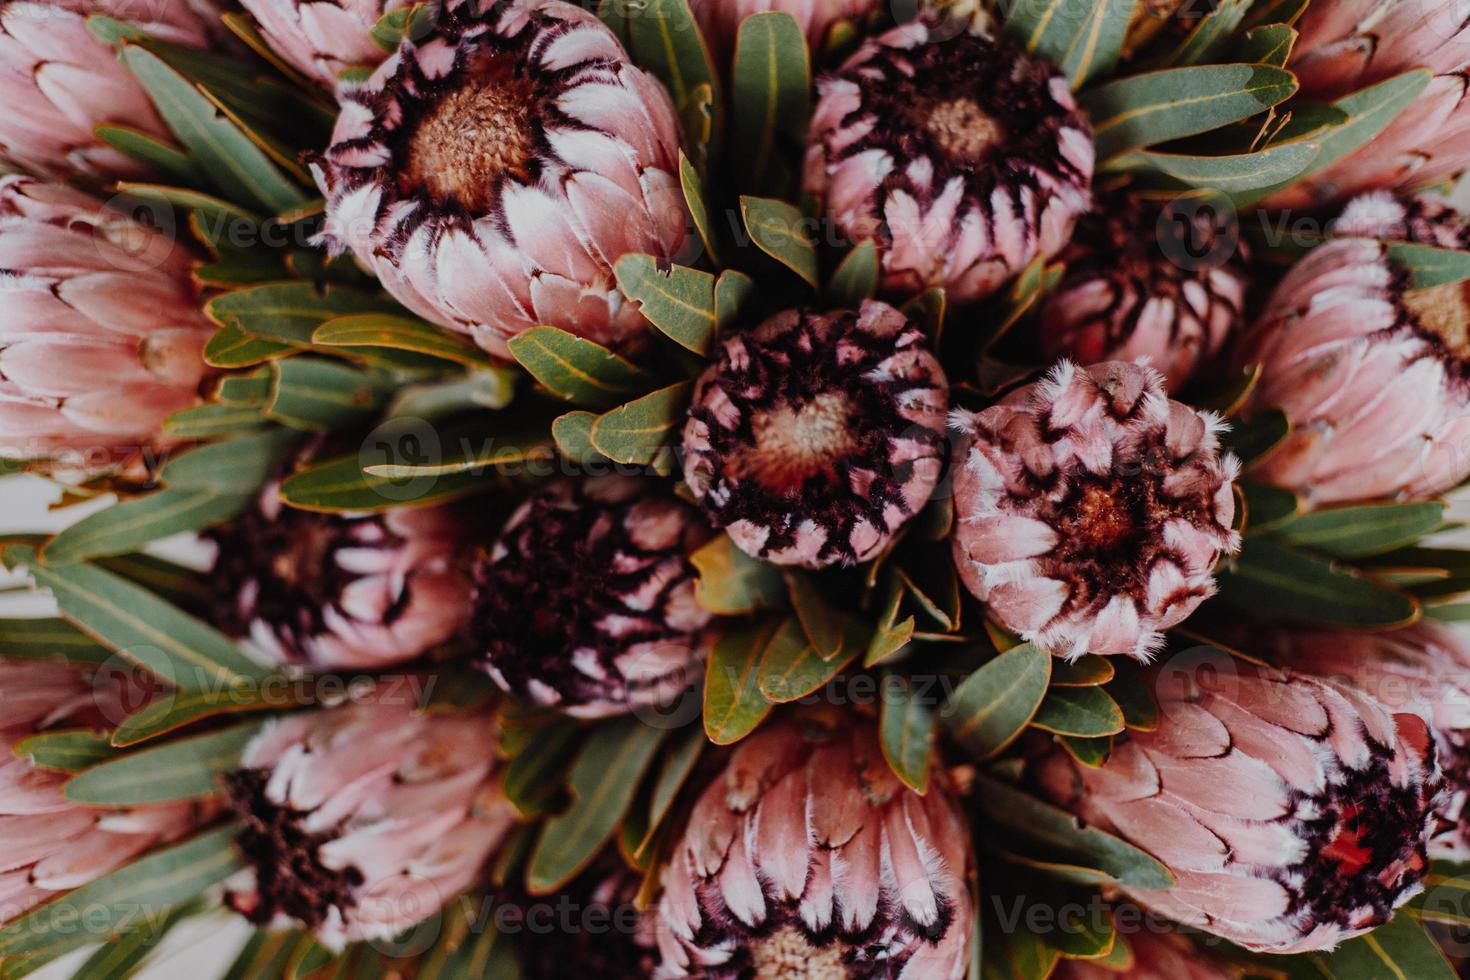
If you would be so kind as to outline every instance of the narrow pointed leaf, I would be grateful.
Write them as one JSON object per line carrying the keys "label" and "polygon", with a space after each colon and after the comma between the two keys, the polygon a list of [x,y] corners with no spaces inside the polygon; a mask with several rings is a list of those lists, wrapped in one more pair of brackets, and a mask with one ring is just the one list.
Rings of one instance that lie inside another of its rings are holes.
{"label": "narrow pointed leaf", "polygon": [[934,720],[932,707],[905,676],[894,674],[885,678],[880,725],[882,751],[892,770],[905,784],[920,794],[927,792],[934,738]]}
{"label": "narrow pointed leaf", "polygon": [[1056,63],[1072,81],[1074,89],[1111,72],[1119,60],[1124,39],[1133,16],[1135,0],[1016,0],[1010,6],[1005,25],[1005,32],[1033,53],[1038,54]]}
{"label": "narrow pointed leaf", "polygon": [[741,627],[728,631],[715,645],[706,669],[703,716],[705,731],[711,741],[718,745],[733,744],[752,732],[773,708],[759,690],[758,675],[762,656],[777,632],[778,622],[772,621],[758,627]]}
{"label": "narrow pointed leaf", "polygon": [[319,346],[347,348],[372,347],[408,351],[471,367],[483,367],[492,364],[488,354],[468,339],[415,318],[389,313],[361,313],[334,317],[324,322],[314,330],[310,341]]}
{"label": "narrow pointed leaf", "polygon": [[1071,687],[1055,686],[1050,689],[1031,722],[1032,726],[1054,734],[1088,738],[1094,738],[1121,733],[1125,726],[1123,711],[1101,687]]}
{"label": "narrow pointed leaf", "polygon": [[818,257],[807,226],[808,220],[796,207],[783,201],[743,195],[740,199],[741,212],[746,229],[757,248],[794,272],[812,287],[818,286]]}
{"label": "narrow pointed leaf", "polygon": [[1220,576],[1220,600],[1236,610],[1258,619],[1278,619],[1327,625],[1366,628],[1384,628],[1408,625],[1418,616],[1418,603],[1406,594],[1336,564],[1280,545],[1261,537],[1255,537]]}
{"label": "narrow pointed leaf", "polygon": [[126,553],[171,535],[199,530],[230,519],[245,509],[254,497],[254,493],[223,493],[211,490],[163,489],[147,495],[123,501],[98,512],[67,528],[44,547],[44,560],[51,564],[61,564]]}
{"label": "narrow pointed leaf", "polygon": [[823,659],[830,659],[838,655],[843,648],[845,617],[827,601],[811,576],[801,571],[791,570],[784,574],[792,606],[815,653]]}
{"label": "narrow pointed leaf", "polygon": [[661,389],[610,411],[599,417],[592,427],[590,439],[595,448],[610,459],[628,465],[647,465],[672,449],[677,440],[676,429],[682,426],[692,387],[692,382],[681,382]]}
{"label": "narrow pointed leaf", "polygon": [[220,792],[222,775],[237,767],[244,748],[260,729],[260,722],[249,722],[216,732],[172,741],[159,747],[137,751],[93,767],[69,780],[63,789],[67,798],[80,803],[104,806],[131,806],[194,799]]}
{"label": "narrow pointed leaf", "polygon": [[603,409],[616,405],[650,386],[649,376],[630,362],[598,344],[554,327],[544,326],[524,331],[507,344],[513,357],[545,387],[558,397],[576,404]]}
{"label": "narrow pointed leaf", "polygon": [[732,145],[734,171],[742,187],[782,196],[790,191],[798,175],[797,166],[791,162],[800,159],[810,108],[811,72],[804,32],[791,15],[780,10],[750,15],[740,22],[731,75]]}
{"label": "narrow pointed leaf", "polygon": [[955,739],[977,758],[984,759],[996,754],[1014,741],[1031,721],[1046,695],[1051,672],[1052,657],[1032,644],[1024,644],[998,656],[973,673],[952,692],[940,716]]}
{"label": "narrow pointed leaf", "polygon": [[1275,528],[1273,535],[1287,544],[1339,558],[1362,557],[1379,554],[1410,545],[1443,526],[1445,505],[1437,500],[1419,503],[1387,504],[1329,508],[1296,517]]}
{"label": "narrow pointed leaf", "polygon": [[666,264],[661,268],[659,261],[647,254],[624,255],[616,264],[615,273],[619,286],[628,297],[639,304],[641,312],[658,330],[682,346],[702,355],[709,350],[716,328],[715,277],[708,273],[681,266]]}
{"label": "narrow pointed leaf", "polygon": [[860,645],[854,642],[839,649],[839,655],[828,659],[821,658],[810,643],[799,620],[794,616],[786,620],[762,655],[757,681],[762,697],[774,703],[783,704],[798,700],[818,690],[851,663],[861,651]]}

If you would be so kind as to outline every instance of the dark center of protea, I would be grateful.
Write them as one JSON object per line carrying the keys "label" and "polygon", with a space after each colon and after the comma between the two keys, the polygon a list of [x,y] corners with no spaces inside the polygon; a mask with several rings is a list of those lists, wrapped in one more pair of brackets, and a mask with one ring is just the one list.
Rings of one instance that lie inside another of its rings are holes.
{"label": "dark center of protea", "polygon": [[535,121],[540,107],[534,84],[517,73],[515,56],[507,52],[486,52],[473,56],[452,87],[438,94],[408,132],[399,184],[404,194],[422,190],[439,205],[452,201],[474,215],[490,210],[498,181],[503,175],[525,180],[534,155]]}
{"label": "dark center of protea", "polygon": [[1141,532],[1136,520],[1135,512],[1143,499],[1136,494],[1130,501],[1127,488],[1117,480],[1109,485],[1093,484],[1085,486],[1080,493],[1073,522],[1075,538],[1087,548],[1100,552],[1110,552],[1124,547]]}
{"label": "dark center of protea", "polygon": [[349,909],[355,905],[354,891],[363,883],[363,875],[354,867],[339,872],[325,867],[318,858],[318,849],[336,838],[332,833],[307,833],[300,825],[305,815],[276,804],[265,792],[270,773],[264,769],[244,769],[225,776],[228,803],[242,824],[236,843],[255,873],[257,902],[251,907],[238,910],[257,925],[267,925],[278,915],[286,915],[313,929],[322,923],[332,908]]}
{"label": "dark center of protea", "polygon": [[1003,142],[1007,135],[1004,127],[972,98],[961,96],[931,103],[920,114],[923,125],[936,144],[952,163],[962,166],[974,166],[982,162],[993,148]]}
{"label": "dark center of protea", "polygon": [[839,392],[823,392],[803,403],[782,405],[757,413],[751,420],[752,442],[730,460],[731,472],[739,477],[754,479],[771,492],[784,493],[797,490],[809,479],[820,476],[829,480],[837,479],[836,463],[857,449],[858,441],[853,433],[852,406],[846,394]]}
{"label": "dark center of protea", "polygon": [[1463,363],[1470,362],[1470,281],[1462,281],[1404,293],[1403,303],[1414,316],[1420,328],[1435,337],[1452,355]]}

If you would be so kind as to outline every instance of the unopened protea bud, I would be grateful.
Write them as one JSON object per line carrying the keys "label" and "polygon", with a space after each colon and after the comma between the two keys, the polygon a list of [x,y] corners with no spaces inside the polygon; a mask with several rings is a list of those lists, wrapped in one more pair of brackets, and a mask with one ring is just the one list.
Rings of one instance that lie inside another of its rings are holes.
{"label": "unopened protea bud", "polygon": [[1079,223],[1075,237],[1062,256],[1068,268],[1065,280],[1047,300],[1042,317],[1042,343],[1048,359],[1067,357],[1082,363],[1145,358],[1163,374],[1170,390],[1179,391],[1216,357],[1241,328],[1248,276],[1243,257],[1233,241],[1222,235],[1214,211],[1204,207],[1192,213],[1173,203],[1161,211],[1136,195],[1122,194],[1109,198]]}
{"label": "unopened protea bud", "polygon": [[1455,176],[1470,165],[1470,39],[1470,21],[1462,4],[1451,0],[1336,0],[1312,5],[1302,16],[1290,66],[1300,82],[1302,95],[1321,101],[1333,101],[1411,70],[1425,68],[1435,73],[1427,88],[1370,143],[1269,200],[1270,207],[1303,208],[1374,189],[1428,187]]}
{"label": "unopened protea bud", "polygon": [[1120,931],[1115,942],[1126,945],[1129,954],[1121,963],[1116,955],[1107,957],[1107,962],[1083,959],[1063,959],[1051,976],[1052,980],[1233,980],[1237,975],[1176,932],[1165,932],[1152,928],[1130,929],[1124,935],[1121,923],[1115,927]]}
{"label": "unopened protea bud", "polygon": [[379,669],[410,661],[454,636],[467,620],[471,586],[458,566],[465,530],[463,517],[452,507],[398,508],[376,515],[331,515],[284,507],[273,483],[263,492],[257,505],[232,521],[206,533],[218,548],[210,580],[215,624],[232,635],[247,639],[273,661],[321,670]]}
{"label": "unopened protea bud", "polygon": [[1307,506],[1354,500],[1432,497],[1470,476],[1470,394],[1464,379],[1470,369],[1470,281],[1411,291],[1407,273],[1390,261],[1386,243],[1371,239],[1339,238],[1320,246],[1296,264],[1280,283],[1237,354],[1241,363],[1261,363],[1263,370],[1247,412],[1279,408],[1294,426],[1286,441],[1252,472],[1258,479],[1296,492]]}
{"label": "unopened protea bud", "polygon": [[1229,670],[1199,670],[1191,683],[1158,682],[1161,721],[1154,732],[1131,731],[1100,768],[1081,766],[1059,748],[1033,765],[1032,776],[1051,798],[1091,825],[1117,834],[1165,863],[1178,880],[1170,890],[1130,890],[1133,899],[1183,924],[1197,926],[1252,950],[1285,954],[1324,949],[1381,925],[1422,887],[1440,782],[1432,740],[1420,717],[1395,713],[1351,688],[1240,663]]}
{"label": "unopened protea bud", "polygon": [[1028,56],[1011,42],[974,33],[954,37],[929,14],[866,42],[835,74],[820,80],[807,157],[806,188],[823,198],[826,212],[840,234],[853,241],[875,241],[881,252],[883,290],[901,296],[932,287],[945,287],[952,301],[968,301],[989,295],[1038,257],[1055,255],[1068,241],[1076,218],[1089,209],[1094,156],[1090,127],[1077,108],[1065,77],[1050,64]]}
{"label": "unopened protea bud", "polygon": [[150,168],[104,143],[96,134],[98,126],[111,125],[140,130],[170,142],[172,138],[140,83],[118,59],[116,51],[89,31],[86,18],[97,15],[118,19],[164,41],[203,48],[217,29],[219,13],[208,0],[8,0],[0,4],[0,105],[0,161],[57,178],[80,174],[103,178],[141,178],[151,174]]}
{"label": "unopened protea bud", "polygon": [[956,457],[954,478],[955,558],[962,579],[1000,624],[1060,656],[1075,657],[1087,652],[1148,658],[1161,640],[1160,632],[1184,620],[1216,590],[1212,572],[1219,558],[1238,549],[1232,486],[1239,462],[1219,449],[1220,420],[1168,398],[1158,373],[1139,365],[1113,361],[1083,369],[1063,361],[1046,380],[1020,390],[980,414],[956,413],[955,424],[965,439]]}
{"label": "unopened protea bud", "polygon": [[1407,242],[1449,249],[1470,250],[1470,217],[1460,214],[1443,198],[1430,194],[1400,196],[1385,192],[1372,192],[1351,200],[1331,226],[1333,235],[1344,237],[1358,237]]}
{"label": "unopened protea bud", "polygon": [[1443,832],[1431,842],[1431,853],[1463,860],[1470,856],[1470,646],[1455,628],[1426,619],[1405,629],[1381,633],[1348,630],[1277,628],[1240,638],[1252,651],[1269,656],[1304,672],[1346,682],[1375,698],[1393,711],[1417,713],[1428,724],[1436,740],[1447,789],[1440,812],[1444,820]]}
{"label": "unopened protea bud", "polygon": [[886,304],[868,301],[860,309],[818,313],[804,309],[783,312],[753,330],[726,338],[696,386],[683,436],[684,478],[710,518],[745,552],[775,564],[817,567],[862,562],[874,557],[927,502],[945,465],[944,420],[948,405],[947,381],[921,330]]}
{"label": "unopened protea bud", "polygon": [[79,464],[88,467],[125,460],[158,444],[161,423],[168,414],[197,402],[206,370],[201,351],[215,328],[201,312],[189,252],[167,236],[70,188],[18,176],[0,177],[0,439],[5,457],[46,460],[71,451],[84,455]]}
{"label": "unopened protea bud", "polygon": [[713,637],[707,629],[712,616],[695,602],[695,571],[688,556],[712,534],[692,506],[649,483],[634,478],[601,477],[584,480],[557,480],[533,496],[512,516],[494,547],[476,568],[476,592],[471,630],[486,670],[503,688],[527,700],[580,717],[604,717],[666,702],[698,680]]}
{"label": "unopened protea bud", "polygon": [[764,12],[777,11],[791,15],[802,29],[812,54],[817,57],[824,51],[829,32],[834,25],[844,21],[854,21],[881,7],[881,0],[691,0],[690,5],[709,44],[721,58],[728,57],[735,47],[740,25],[747,17]]}
{"label": "unopened protea bud", "polygon": [[62,794],[69,774],[41,769],[15,748],[21,740],[50,728],[103,727],[120,719],[127,704],[106,674],[93,679],[68,666],[54,663],[0,661],[0,829],[0,923],[7,922],[64,892],[86,884],[118,868],[157,845],[184,835],[206,814],[200,807],[185,803],[123,809],[104,809],[76,805]]}
{"label": "unopened protea bud", "polygon": [[288,64],[306,76],[329,87],[334,87],[340,74],[347,69],[375,67],[387,58],[387,53],[373,38],[371,31],[386,14],[409,4],[413,0],[241,0],[242,5],[255,19],[274,52]]}
{"label": "unopened protea bud", "polygon": [[661,977],[890,978],[897,980],[955,980],[966,975],[972,904],[966,882],[972,866],[970,834],[943,771],[936,772],[924,797],[900,784],[886,763],[872,727],[862,722],[830,726],[782,721],[762,728],[736,747],[723,774],[703,793],[690,815],[687,830],[664,870],[659,936]]}
{"label": "unopened protea bud", "polygon": [[525,0],[484,6],[472,0],[449,0],[437,30],[417,42],[406,42],[364,85],[342,92],[343,106],[330,147],[314,166],[327,200],[325,240],[337,250],[350,248],[396,298],[422,316],[447,328],[469,332],[488,351],[507,356],[505,340],[534,325],[552,325],[625,351],[645,336],[646,322],[617,286],[611,267],[627,252],[673,257],[686,241],[686,219],[677,177],[678,121],[668,95],[656,79],[632,65],[616,37],[595,15],[563,0]]}
{"label": "unopened protea bud", "polygon": [[231,803],[242,824],[238,844],[249,868],[249,881],[236,884],[227,895],[231,906],[257,924],[306,927],[328,946],[393,936],[432,914],[478,880],[485,863],[514,821],[514,808],[501,793],[494,773],[498,734],[493,715],[485,711],[455,714],[423,712],[386,686],[370,698],[340,707],[297,714],[269,723],[244,750],[240,767],[226,778]]}

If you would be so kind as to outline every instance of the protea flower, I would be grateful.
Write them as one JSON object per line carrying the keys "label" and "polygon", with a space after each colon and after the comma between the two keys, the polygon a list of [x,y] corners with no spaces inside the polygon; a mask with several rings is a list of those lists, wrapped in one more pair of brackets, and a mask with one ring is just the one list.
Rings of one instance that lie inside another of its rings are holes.
{"label": "protea flower", "polygon": [[387,54],[373,39],[371,31],[386,14],[409,4],[413,0],[241,0],[241,4],[254,17],[272,48],[285,62],[306,76],[330,87],[335,86],[341,73],[350,68],[375,67],[387,58]]}
{"label": "protea flower", "polygon": [[494,771],[498,733],[492,713],[428,713],[383,692],[341,707],[298,714],[270,722],[244,750],[240,768],[226,778],[231,804],[242,824],[238,845],[249,866],[248,881],[236,884],[226,896],[231,906],[257,924],[304,927],[329,946],[393,936],[430,915],[478,880],[485,862],[514,821],[514,808],[500,793]]}
{"label": "protea flower", "polygon": [[688,556],[712,534],[692,506],[644,481],[620,476],[557,480],[537,493],[513,514],[490,553],[477,564],[472,633],[486,670],[504,689],[532,702],[580,717],[604,717],[663,703],[688,688],[699,676],[713,636],[707,629],[712,616],[695,602],[695,571]]}
{"label": "protea flower", "polygon": [[1330,227],[1335,236],[1374,238],[1391,241],[1403,241],[1449,249],[1470,250],[1470,217],[1461,214],[1443,198],[1432,194],[1404,196],[1383,192],[1372,192],[1353,199]]}
{"label": "protea flower", "polygon": [[210,594],[215,597],[214,622],[226,632],[247,639],[273,662],[302,664],[318,670],[379,669],[410,661],[454,636],[467,620],[471,586],[458,564],[466,521],[454,507],[399,508],[375,515],[328,515],[284,507],[273,483],[263,492],[257,505],[231,522],[206,532],[218,549],[211,576]]}
{"label": "protea flower", "polygon": [[1137,195],[1121,194],[1110,197],[1080,222],[1071,244],[1062,254],[1068,270],[1064,282],[1049,296],[1042,314],[1042,344],[1048,359],[1068,357],[1082,363],[1145,358],[1163,374],[1170,390],[1180,390],[1211,362],[1241,329],[1248,274],[1244,257],[1218,226],[1215,213],[1205,208],[1193,214],[1171,205],[1161,211]]}
{"label": "protea flower", "polygon": [[407,42],[360,87],[347,89],[331,146],[314,166],[327,200],[325,240],[335,251],[350,248],[396,298],[429,321],[471,334],[486,350],[506,356],[505,340],[534,325],[553,325],[626,352],[645,335],[646,322],[618,289],[611,267],[626,252],[673,257],[686,240],[686,218],[677,177],[678,123],[671,101],[656,79],[633,66],[614,34],[591,13],[563,0],[526,0],[485,6],[469,0],[449,0],[438,30],[418,42]]}
{"label": "protea flower", "polygon": [[1270,206],[1289,208],[1307,207],[1374,189],[1428,187],[1454,176],[1470,165],[1470,84],[1464,71],[1470,64],[1470,22],[1460,4],[1443,0],[1338,0],[1311,6],[1297,24],[1301,34],[1294,47],[1290,67],[1300,81],[1303,96],[1329,102],[1415,68],[1428,68],[1435,76],[1414,103],[1369,144],[1290,189],[1272,197]]}
{"label": "protea flower", "polygon": [[754,14],[773,11],[790,14],[802,28],[813,56],[818,56],[824,51],[829,32],[834,25],[844,21],[855,21],[881,7],[881,0],[691,0],[690,5],[708,42],[722,58],[727,58],[734,50],[741,22]]}
{"label": "protea flower", "polygon": [[171,142],[172,138],[139,82],[118,60],[115,49],[90,34],[85,20],[96,13],[137,26],[158,39],[197,48],[206,47],[219,22],[212,0],[8,0],[0,5],[0,101],[6,108],[0,116],[0,161],[56,178],[80,174],[109,179],[130,179],[150,176],[151,169],[103,143],[94,132],[99,125],[114,125],[137,129]]}
{"label": "protea flower", "polygon": [[1117,937],[1117,942],[1126,944],[1129,951],[1129,962],[1121,967],[1080,959],[1063,959],[1051,977],[1055,980],[1234,980],[1237,974],[1210,957],[1178,933],[1156,931],[1151,928],[1129,930]]}
{"label": "protea flower", "polygon": [[829,726],[785,720],[765,726],[736,747],[725,770],[701,796],[689,818],[688,828],[664,871],[658,940],[662,959],[658,977],[751,977],[894,978],[898,980],[957,980],[965,975],[972,907],[965,878],[973,865],[969,832],[942,771],[923,797],[902,785],[887,766],[871,726],[861,722]]}
{"label": "protea flower", "polygon": [[824,199],[826,212],[840,234],[855,242],[875,241],[881,250],[882,286],[888,294],[903,295],[944,286],[953,302],[988,296],[1039,256],[1054,256],[1068,241],[1076,218],[1089,209],[1094,156],[1090,127],[1077,108],[1065,77],[1048,63],[1029,57],[1011,42],[971,32],[953,38],[936,15],[928,14],[866,42],[836,73],[820,80],[807,157],[806,189]]}
{"label": "protea flower", "polygon": [[186,834],[206,814],[204,809],[186,803],[113,810],[77,805],[64,797],[62,789],[70,775],[39,768],[14,750],[18,741],[49,728],[103,727],[124,705],[118,688],[105,674],[94,680],[66,665],[38,662],[0,661],[0,804],[0,923],[7,922],[64,892],[86,884],[118,868],[150,849]]}
{"label": "protea flower", "polygon": [[1159,373],[1139,365],[1112,361],[1083,369],[1064,361],[1043,381],[1017,391],[980,414],[957,412],[953,423],[964,438],[956,456],[954,480],[955,558],[962,580],[1000,624],[1060,656],[1075,657],[1087,652],[1149,658],[1160,641],[1160,632],[1184,620],[1217,589],[1211,572],[1221,556],[1238,550],[1232,485],[1239,462],[1219,448],[1220,420],[1167,398]]}
{"label": "protea flower", "polygon": [[1292,953],[1324,949],[1380,925],[1421,889],[1440,781],[1431,738],[1422,720],[1413,714],[1395,714],[1353,688],[1240,663],[1231,671],[1200,671],[1186,690],[1169,678],[1155,685],[1162,719],[1154,732],[1130,732],[1101,769],[1084,768],[1059,749],[1034,764],[1030,774],[1051,798],[1090,824],[1115,833],[1163,861],[1178,879],[1171,890],[1129,892],[1136,901],[1180,923],[1199,927],[1257,952]]}
{"label": "protea flower", "polygon": [[814,568],[867,561],[928,501],[943,468],[947,381],[921,330],[890,306],[869,300],[858,309],[818,313],[804,309],[782,312],[751,331],[726,338],[697,384],[683,435],[684,478],[710,518],[745,552],[773,563]]}
{"label": "protea flower", "polygon": [[1284,277],[1237,354],[1241,363],[1259,362],[1264,369],[1247,410],[1281,409],[1294,426],[1286,442],[1253,471],[1261,480],[1296,492],[1307,506],[1354,500],[1432,497],[1470,476],[1470,402],[1466,337],[1470,322],[1470,282],[1409,291],[1406,274],[1388,260],[1388,246],[1377,240],[1339,237],[1313,250]]}
{"label": "protea flower", "polygon": [[81,454],[86,465],[123,460],[158,445],[161,422],[169,413],[196,403],[206,370],[201,351],[215,328],[202,314],[192,274],[193,257],[172,239],[76,190],[20,176],[0,177],[0,343],[0,437],[10,458],[48,459],[70,451]]}
{"label": "protea flower", "polygon": [[1470,646],[1455,628],[1424,619],[1408,628],[1380,634],[1359,631],[1276,627],[1268,631],[1254,631],[1249,638],[1251,649],[1307,673],[1345,682],[1377,699],[1391,710],[1416,714],[1428,724],[1437,744],[1447,789],[1440,812],[1444,820],[1444,831],[1431,842],[1431,854],[1463,860],[1470,856]]}

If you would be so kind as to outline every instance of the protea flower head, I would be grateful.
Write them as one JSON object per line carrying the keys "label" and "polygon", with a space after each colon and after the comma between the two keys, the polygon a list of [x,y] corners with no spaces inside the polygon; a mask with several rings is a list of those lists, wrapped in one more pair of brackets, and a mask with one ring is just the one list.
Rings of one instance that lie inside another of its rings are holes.
{"label": "protea flower head", "polygon": [[948,391],[944,371],[925,345],[924,333],[891,306],[870,300],[858,309],[820,313],[805,309],[784,311],[749,332],[728,336],[696,386],[683,437],[685,480],[713,522],[727,529],[736,546],[771,563],[813,568],[866,561],[876,555],[928,500],[942,472]]}
{"label": "protea flower head", "polygon": [[1445,828],[1431,843],[1432,855],[1463,860],[1470,856],[1470,646],[1455,628],[1426,619],[1404,629],[1381,633],[1342,630],[1275,627],[1250,635],[1251,649],[1307,673],[1345,682],[1377,699],[1391,710],[1416,714],[1426,722],[1435,738],[1447,789],[1440,812]]}
{"label": "protea flower head", "polygon": [[254,507],[230,522],[206,533],[218,548],[209,584],[216,603],[213,619],[225,632],[247,639],[274,662],[304,665],[317,670],[379,669],[411,661],[457,634],[468,618],[471,584],[459,566],[466,521],[454,507],[397,508],[375,515],[320,514],[283,506],[276,484],[270,484]]}
{"label": "protea flower head", "polygon": [[306,927],[328,946],[393,936],[430,915],[478,880],[484,864],[514,821],[514,808],[501,793],[494,773],[498,733],[492,712],[438,713],[421,711],[385,684],[374,696],[339,707],[296,714],[270,722],[245,748],[240,767],[226,778],[230,801],[242,825],[238,842],[250,871],[226,895],[230,905],[258,925]]}
{"label": "protea flower head", "polygon": [[0,407],[0,439],[9,458],[46,459],[72,452],[82,454],[86,465],[123,461],[160,444],[160,426],[166,415],[195,403],[207,371],[201,352],[215,328],[202,313],[192,273],[193,256],[169,237],[71,188],[19,176],[0,177]]}
{"label": "protea flower head", "polygon": [[1080,959],[1063,959],[1051,977],[1055,980],[1234,980],[1236,974],[1208,955],[1178,933],[1157,931],[1151,928],[1136,929],[1123,933],[1120,926],[1117,942],[1126,943],[1129,953],[1128,963],[1120,965]]}
{"label": "protea flower head", "polygon": [[1049,796],[1091,825],[1113,832],[1153,855],[1171,869],[1178,882],[1166,891],[1132,890],[1129,896],[1156,912],[1260,952],[1290,953],[1324,949],[1381,925],[1422,887],[1440,782],[1432,739],[1419,716],[1394,713],[1353,688],[1241,663],[1231,670],[1198,670],[1190,684],[1159,681],[1160,723],[1154,732],[1130,732],[1101,768],[1082,767],[1059,749],[1034,764],[1030,774]]}
{"label": "protea flower head", "polygon": [[[1248,274],[1243,255],[1220,232],[1214,213],[1207,208],[1191,213],[1171,205],[1162,210],[1134,194],[1118,194],[1107,199],[1080,222],[1071,244],[1062,253],[1068,269],[1062,285],[1048,297],[1042,316],[1042,345],[1048,358],[1068,357],[1082,363],[1145,358],[1162,373],[1171,391],[1187,386],[1201,368],[1212,362],[1242,327]],[[1189,242],[1180,241],[1178,221],[1188,221]]]}
{"label": "protea flower head", "polygon": [[970,301],[991,294],[1038,256],[1054,256],[1068,241],[1076,218],[1089,209],[1094,153],[1090,126],[1077,108],[1065,77],[1053,65],[1028,56],[1009,41],[969,32],[956,36],[934,14],[926,14],[865,43],[836,73],[820,80],[807,155],[806,190],[823,198],[827,215],[839,233],[854,242],[873,241],[880,247],[883,290],[902,296],[931,287],[945,287],[952,301]]}
{"label": "protea flower head", "polygon": [[1409,196],[1380,191],[1362,195],[1350,201],[1330,228],[1335,236],[1374,238],[1384,240],[1409,242],[1449,249],[1470,250],[1470,217],[1461,214],[1442,197],[1428,193]]}
{"label": "protea flower head", "polygon": [[241,4],[255,19],[263,35],[280,58],[304,75],[329,87],[335,86],[341,73],[350,68],[375,67],[387,58],[387,52],[374,41],[371,31],[385,15],[409,4],[412,0],[241,0]]}
{"label": "protea flower head", "polygon": [[1428,187],[1457,175],[1470,164],[1470,27],[1461,5],[1444,0],[1337,0],[1315,5],[1302,15],[1290,67],[1299,80],[1303,96],[1329,102],[1412,69],[1427,68],[1435,75],[1420,96],[1373,141],[1294,187],[1269,199],[1272,207],[1301,208],[1340,199],[1368,190]]}
{"label": "protea flower head", "polygon": [[1370,238],[1337,238],[1313,250],[1286,274],[1236,355],[1241,363],[1259,362],[1264,369],[1247,411],[1280,409],[1294,426],[1285,443],[1252,472],[1261,480],[1296,492],[1307,506],[1354,500],[1432,497],[1470,476],[1470,347],[1470,283],[1464,282],[1411,291],[1406,273],[1388,259],[1388,244]]}
{"label": "protea flower head", "polygon": [[741,22],[752,15],[774,11],[790,14],[802,29],[814,57],[822,53],[831,27],[843,21],[855,21],[881,7],[881,0],[691,0],[690,6],[709,44],[723,57],[728,57],[735,47]]}
{"label": "protea flower head", "polygon": [[185,803],[122,809],[104,809],[77,805],[64,796],[63,787],[70,775],[43,769],[16,751],[17,742],[51,728],[101,727],[120,718],[126,701],[107,675],[91,678],[67,665],[51,663],[0,660],[0,807],[0,923],[7,922],[66,891],[80,887],[116,869],[155,846],[182,836],[208,815],[207,808]]}
{"label": "protea flower head", "polygon": [[1140,365],[1113,361],[1083,369],[1063,361],[1045,380],[1021,389],[979,414],[956,412],[954,423],[964,438],[956,457],[954,478],[955,558],[962,580],[1000,624],[1057,655],[1124,654],[1147,660],[1160,642],[1160,632],[1184,620],[1216,590],[1212,572],[1220,557],[1238,550],[1232,487],[1239,461],[1219,449],[1220,420],[1167,398],[1159,373]]}
{"label": "protea flower head", "polygon": [[900,980],[957,980],[965,975],[971,918],[967,877],[973,865],[969,833],[946,776],[940,771],[923,797],[899,783],[883,758],[874,729],[866,723],[828,724],[787,719],[765,726],[735,747],[725,770],[702,794],[664,872],[658,941],[662,957],[658,977],[889,978]]}
{"label": "protea flower head", "polygon": [[532,702],[580,717],[604,717],[666,702],[698,680],[713,637],[707,629],[712,616],[695,602],[695,571],[688,556],[712,535],[693,507],[651,483],[629,477],[606,476],[580,480],[558,479],[535,494],[513,514],[491,551],[478,562],[471,632],[486,670],[506,690]]}
{"label": "protea flower head", "polygon": [[418,42],[407,41],[365,84],[341,92],[342,109],[330,147],[314,165],[327,201],[325,239],[335,250],[351,249],[395,297],[427,320],[471,334],[486,349],[506,357],[505,340],[534,325],[552,325],[625,351],[645,336],[646,323],[636,307],[623,299],[611,267],[625,253],[674,257],[686,240],[686,218],[677,177],[678,121],[668,94],[653,77],[633,66],[616,37],[594,14],[563,0],[523,0],[486,6],[470,0],[449,0],[436,31]]}
{"label": "protea flower head", "polygon": [[6,108],[0,115],[0,162],[57,178],[81,174],[104,179],[132,179],[150,176],[150,168],[104,143],[94,131],[104,124],[137,129],[171,142],[172,138],[140,83],[118,59],[115,49],[92,35],[85,22],[90,15],[104,15],[138,27],[158,39],[197,48],[207,47],[212,32],[217,32],[219,14],[211,0],[8,0],[0,4],[0,101]]}

